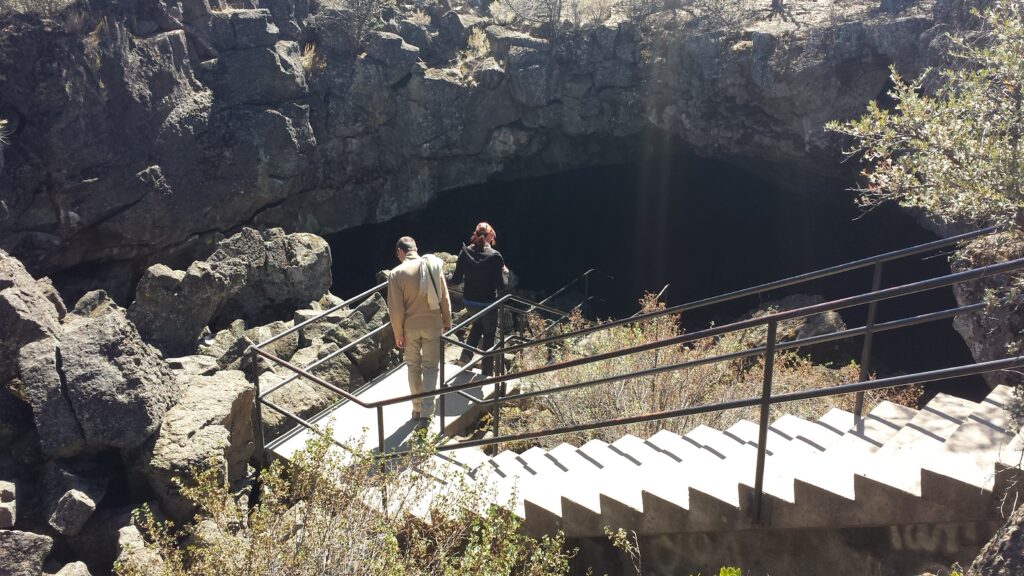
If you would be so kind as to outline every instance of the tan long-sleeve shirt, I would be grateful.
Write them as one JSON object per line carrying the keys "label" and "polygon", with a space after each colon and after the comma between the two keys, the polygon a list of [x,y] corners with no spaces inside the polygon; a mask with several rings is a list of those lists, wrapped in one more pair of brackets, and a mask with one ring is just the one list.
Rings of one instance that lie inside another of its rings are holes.
{"label": "tan long-sleeve shirt", "polygon": [[421,258],[416,252],[408,252],[403,262],[390,271],[388,279],[388,306],[391,324],[396,335],[403,335],[407,329],[422,330],[437,330],[439,334],[443,327],[451,326],[451,311],[450,298],[443,274],[438,274],[435,279],[439,297],[440,310],[430,309],[426,294],[420,293],[420,272]]}

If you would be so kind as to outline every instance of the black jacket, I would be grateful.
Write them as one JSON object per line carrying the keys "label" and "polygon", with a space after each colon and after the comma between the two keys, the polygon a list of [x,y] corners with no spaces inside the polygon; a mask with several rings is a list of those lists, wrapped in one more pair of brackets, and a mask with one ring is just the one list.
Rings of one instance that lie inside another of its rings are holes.
{"label": "black jacket", "polygon": [[489,303],[497,300],[497,292],[507,286],[503,272],[504,262],[501,254],[485,244],[481,250],[474,245],[464,246],[458,257],[455,269],[452,275],[452,283],[458,284],[464,281],[463,296],[465,300],[484,303]]}

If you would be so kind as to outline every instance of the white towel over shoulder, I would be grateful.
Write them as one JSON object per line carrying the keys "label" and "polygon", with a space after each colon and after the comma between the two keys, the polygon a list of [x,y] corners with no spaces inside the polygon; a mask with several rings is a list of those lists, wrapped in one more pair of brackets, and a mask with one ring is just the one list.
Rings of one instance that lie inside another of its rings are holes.
{"label": "white towel over shoulder", "polygon": [[440,296],[438,292],[438,283],[443,281],[442,267],[443,261],[432,254],[428,254],[421,257],[420,272],[419,292],[426,295],[430,310],[436,310],[440,309]]}

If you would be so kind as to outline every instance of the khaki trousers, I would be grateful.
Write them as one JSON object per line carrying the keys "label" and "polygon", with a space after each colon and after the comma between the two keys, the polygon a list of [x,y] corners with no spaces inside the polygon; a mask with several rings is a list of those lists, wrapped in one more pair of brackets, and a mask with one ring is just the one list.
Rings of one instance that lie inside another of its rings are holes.
{"label": "khaki trousers", "polygon": [[[405,331],[405,360],[407,364],[410,393],[413,394],[436,389],[440,358],[440,332],[435,329],[411,329],[407,327]],[[412,400],[413,410],[420,413],[421,417],[430,417],[434,410],[434,397],[426,397]]]}

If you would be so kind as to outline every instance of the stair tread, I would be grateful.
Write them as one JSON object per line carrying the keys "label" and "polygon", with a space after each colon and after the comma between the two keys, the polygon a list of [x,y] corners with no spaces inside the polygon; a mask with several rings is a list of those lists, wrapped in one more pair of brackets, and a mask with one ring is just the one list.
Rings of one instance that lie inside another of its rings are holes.
{"label": "stair tread", "polygon": [[548,452],[538,447],[533,447],[521,454],[520,457],[525,463],[527,470],[532,471],[534,475],[546,475],[568,472],[568,467],[563,467],[555,460],[549,457]]}
{"label": "stair tread", "polygon": [[907,458],[911,452],[929,451],[939,448],[970,416],[978,407],[977,403],[940,393],[924,407],[902,428],[886,442],[879,452],[897,455],[901,458]]}
{"label": "stair tread", "polygon": [[842,433],[829,428],[816,421],[810,421],[791,415],[787,414],[780,417],[771,427],[779,433],[790,437],[790,452],[810,453],[815,452],[823,452],[841,438]]}
{"label": "stair tread", "polygon": [[505,450],[492,457],[491,461],[495,467],[502,471],[506,475],[519,475],[531,472],[527,467],[525,462],[518,453],[510,450]]}
{"label": "stair tread", "polygon": [[843,435],[817,457],[811,465],[794,467],[792,471],[794,481],[805,483],[850,500],[855,498],[854,488],[856,471],[860,468],[860,462],[868,459],[917,414],[918,410],[883,401],[859,422],[852,413],[838,409],[832,409],[818,420],[821,425],[833,431],[840,430]]}
{"label": "stair tread", "polygon": [[[741,440],[743,444],[757,450],[759,441],[760,428],[759,424],[745,419],[741,419],[728,428],[727,432]],[[780,433],[769,425],[767,432],[766,455],[771,456],[785,452],[790,444],[790,438]]]}

